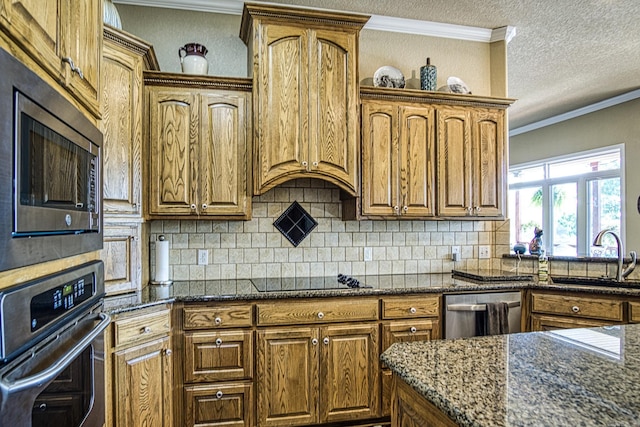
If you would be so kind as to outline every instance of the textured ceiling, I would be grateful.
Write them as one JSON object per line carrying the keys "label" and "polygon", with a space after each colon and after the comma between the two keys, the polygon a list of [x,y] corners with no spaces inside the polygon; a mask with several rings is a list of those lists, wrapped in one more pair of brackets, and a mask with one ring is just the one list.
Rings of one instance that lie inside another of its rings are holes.
{"label": "textured ceiling", "polygon": [[[269,0],[273,3],[278,3],[455,24],[492,29],[507,26],[516,27],[517,34],[508,45],[508,84],[509,96],[518,100],[509,109],[510,129],[514,129],[602,101],[640,88],[640,0],[356,0]],[[217,0],[197,0],[204,3]]]}
{"label": "textured ceiling", "polygon": [[640,0],[360,0],[356,1],[334,0],[271,0],[272,2],[313,7],[321,3],[324,8],[489,28],[516,26],[517,34],[508,45],[508,80],[509,96],[518,100],[509,110],[510,125],[512,129],[586,106],[640,88]]}

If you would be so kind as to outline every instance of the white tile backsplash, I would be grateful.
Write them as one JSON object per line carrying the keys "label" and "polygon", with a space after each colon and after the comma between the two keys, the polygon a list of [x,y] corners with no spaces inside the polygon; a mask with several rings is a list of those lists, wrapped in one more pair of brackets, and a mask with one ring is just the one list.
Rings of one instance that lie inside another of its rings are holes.
{"label": "white tile backsplash", "polygon": [[[151,223],[150,241],[154,242],[161,233],[170,241],[170,272],[172,280],[219,279],[334,275],[340,273],[355,275],[372,274],[435,273],[447,272],[454,268],[474,268],[491,265],[492,260],[476,260],[477,245],[491,245],[492,256],[497,257],[494,245],[502,243],[496,240],[495,229],[500,228],[500,239],[505,230],[504,221],[384,221],[342,221],[341,215],[340,191],[333,185],[316,180],[301,179],[293,181],[275,188],[262,195],[253,198],[252,221],[170,220],[156,220]],[[274,228],[273,223],[294,200],[299,203],[319,222],[315,230],[296,248]],[[209,265],[197,266],[197,248],[210,250]],[[451,245],[461,245],[463,259],[455,264],[450,260]],[[151,277],[155,270],[155,245],[150,243]],[[372,247],[373,261],[363,262],[364,247]]]}

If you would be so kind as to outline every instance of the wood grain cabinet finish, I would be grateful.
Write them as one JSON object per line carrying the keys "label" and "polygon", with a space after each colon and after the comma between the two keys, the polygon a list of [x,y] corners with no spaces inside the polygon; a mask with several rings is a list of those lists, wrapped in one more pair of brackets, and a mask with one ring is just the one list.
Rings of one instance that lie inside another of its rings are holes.
{"label": "wood grain cabinet finish", "polygon": [[252,394],[253,384],[249,382],[227,383],[185,386],[184,390],[185,400],[185,414],[184,425],[198,427],[254,427],[253,421]]}
{"label": "wood grain cabinet finish", "polygon": [[99,101],[100,67],[102,48],[102,0],[90,0],[82,1],[66,0],[47,2],[36,0],[0,0],[0,26],[43,70],[59,83],[95,117],[100,117]]}
{"label": "wood grain cabinet finish", "polygon": [[437,112],[438,180],[438,215],[445,217],[504,217],[504,188],[506,172],[505,153],[506,148],[505,139],[504,110],[477,108],[441,106]]}
{"label": "wood grain cabinet finish", "polygon": [[588,328],[613,325],[614,322],[602,320],[576,317],[562,316],[555,316],[533,313],[531,315],[531,331],[547,331],[560,329],[581,328]]}
{"label": "wood grain cabinet finish", "polygon": [[640,323],[640,302],[635,301],[631,301],[630,303],[629,301],[629,322],[632,323]]}
{"label": "wood grain cabinet finish", "polygon": [[566,294],[549,294],[532,292],[531,297],[532,305],[531,309],[533,313],[539,313],[554,314],[582,318],[600,319],[620,322],[624,322],[624,301],[618,299],[584,295]]}
{"label": "wood grain cabinet finish", "polygon": [[154,218],[196,216],[201,219],[208,218],[249,219],[251,206],[248,158],[250,146],[251,124],[249,109],[251,94],[245,91],[202,89],[187,87],[152,86],[155,81],[170,82],[178,77],[156,73],[150,77],[145,73],[146,90],[148,94],[149,129],[148,136],[150,158],[148,216]]}
{"label": "wood grain cabinet finish", "polygon": [[433,106],[384,101],[362,100],[362,168],[363,172],[362,187],[362,216],[427,218],[435,215],[435,115]]}
{"label": "wood grain cabinet finish", "polygon": [[392,408],[391,425],[395,427],[456,427],[457,425],[433,404],[420,395],[402,380],[394,376],[393,383],[393,401]]}
{"label": "wood grain cabinet finish", "polygon": [[111,224],[106,221],[103,230],[103,248],[100,252],[100,257],[103,261],[105,266],[104,272],[105,290],[108,296],[138,291],[141,287],[142,281],[142,223],[131,223]]}
{"label": "wood grain cabinet finish", "polygon": [[317,327],[272,328],[258,331],[257,377],[258,397],[258,426],[288,426],[375,418],[379,412],[379,375],[378,324],[354,324]]}
{"label": "wood grain cabinet finish", "polygon": [[253,354],[252,350],[253,344],[253,332],[248,330],[224,330],[220,331],[193,332],[185,334],[184,359],[184,382],[208,382],[245,379],[250,379],[253,375]]}
{"label": "wood grain cabinet finish", "polygon": [[248,49],[255,91],[253,110],[255,120],[254,147],[254,194],[261,194],[281,183],[294,178],[320,178],[336,184],[348,193],[354,195],[358,193],[359,142],[358,123],[358,50],[359,31],[369,18],[367,16],[286,8],[245,3],[240,34]]}

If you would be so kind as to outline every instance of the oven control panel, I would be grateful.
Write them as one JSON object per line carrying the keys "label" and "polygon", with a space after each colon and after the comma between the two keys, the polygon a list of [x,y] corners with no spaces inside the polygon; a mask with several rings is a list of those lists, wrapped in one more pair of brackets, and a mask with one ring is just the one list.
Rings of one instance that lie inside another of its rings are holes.
{"label": "oven control panel", "polygon": [[33,332],[43,327],[63,314],[71,310],[76,306],[92,297],[95,293],[94,278],[94,274],[88,274],[57,286],[40,293],[32,297],[30,306],[31,312],[31,331]]}

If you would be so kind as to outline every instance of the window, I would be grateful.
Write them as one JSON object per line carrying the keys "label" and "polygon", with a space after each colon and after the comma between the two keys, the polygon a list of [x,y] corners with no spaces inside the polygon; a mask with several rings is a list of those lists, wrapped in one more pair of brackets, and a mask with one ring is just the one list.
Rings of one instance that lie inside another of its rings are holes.
{"label": "window", "polygon": [[543,246],[547,254],[558,256],[576,256],[617,257],[617,247],[613,238],[609,246],[597,247],[592,246],[593,240],[598,232],[603,229],[611,229],[622,237],[621,205],[621,193],[623,186],[621,176],[622,146],[575,154],[569,157],[554,158],[524,165],[517,165],[510,168],[509,175],[509,212],[512,246],[517,242],[528,243],[534,236],[534,227],[543,228]]}

